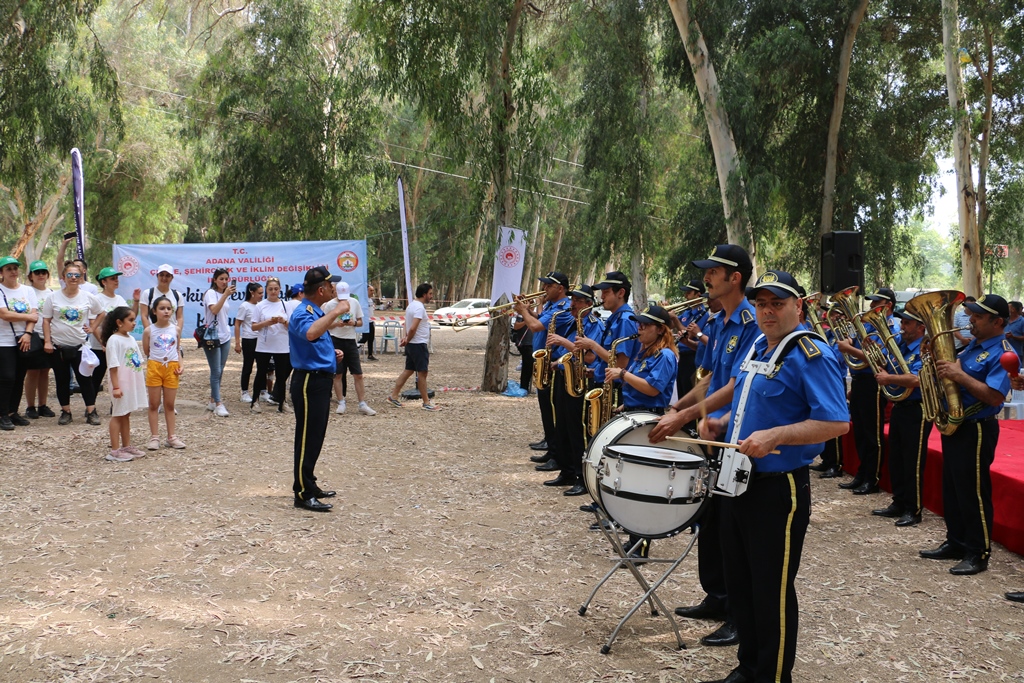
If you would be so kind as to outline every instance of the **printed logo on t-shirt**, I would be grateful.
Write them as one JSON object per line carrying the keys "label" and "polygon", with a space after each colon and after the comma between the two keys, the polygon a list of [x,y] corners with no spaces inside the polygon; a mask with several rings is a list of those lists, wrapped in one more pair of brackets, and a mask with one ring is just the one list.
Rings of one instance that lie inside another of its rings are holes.
{"label": "printed logo on t-shirt", "polygon": [[70,326],[74,326],[83,323],[85,319],[84,309],[73,307],[63,307],[55,306],[56,317],[61,321]]}
{"label": "printed logo on t-shirt", "polygon": [[134,371],[141,371],[142,367],[142,359],[138,351],[130,348],[126,350],[124,355],[125,367],[129,368]]}
{"label": "printed logo on t-shirt", "polygon": [[27,301],[23,299],[16,299],[9,299],[9,307],[11,311],[22,314],[30,312],[30,307]]}
{"label": "printed logo on t-shirt", "polygon": [[157,355],[162,357],[168,355],[168,353],[176,348],[177,344],[177,335],[174,333],[160,333],[155,336],[152,341],[153,349]]}

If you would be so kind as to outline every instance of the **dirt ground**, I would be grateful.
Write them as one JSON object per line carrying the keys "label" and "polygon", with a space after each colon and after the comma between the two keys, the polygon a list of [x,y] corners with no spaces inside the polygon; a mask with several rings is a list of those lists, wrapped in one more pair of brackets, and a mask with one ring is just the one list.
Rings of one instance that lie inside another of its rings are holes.
{"label": "dirt ground", "polygon": [[[293,416],[269,412],[252,416],[238,400],[240,361],[232,356],[223,379],[230,418],[216,418],[202,408],[208,391],[206,362],[198,350],[188,350],[178,432],[188,445],[186,451],[163,449],[131,463],[105,462],[107,428],[86,426],[79,397],[73,397],[75,423],[59,428],[51,417],[0,436],[0,681],[347,681],[699,681],[724,677],[735,665],[735,648],[703,648],[697,641],[718,624],[679,620],[687,650],[677,651],[667,620],[642,610],[628,622],[608,655],[599,654],[602,644],[639,594],[634,580],[622,570],[602,589],[585,617],[576,612],[610,564],[608,543],[586,527],[594,519],[576,509],[588,498],[565,498],[533,470],[526,445],[541,433],[535,398],[515,399],[469,391],[439,391],[440,413],[428,413],[412,401],[399,410],[383,401],[404,361],[392,353],[364,366],[374,416],[333,414],[317,473],[323,486],[338,489],[331,514],[295,510],[291,498]],[[814,477],[813,512],[797,587],[801,614],[795,681],[861,682],[934,681],[1024,681],[1023,607],[1003,600],[1003,591],[1024,589],[1024,562],[997,546],[988,572],[975,577],[951,577],[947,563],[918,559],[917,551],[943,540],[943,522],[928,512],[920,527],[901,530],[867,512],[888,502],[884,495],[854,497]],[[481,381],[485,332],[435,332],[430,387],[469,390]],[[669,606],[692,604],[701,596],[693,554],[658,592]],[[656,543],[657,555],[680,554],[688,535]],[[134,441],[141,446],[148,435],[144,412],[132,417]]]}

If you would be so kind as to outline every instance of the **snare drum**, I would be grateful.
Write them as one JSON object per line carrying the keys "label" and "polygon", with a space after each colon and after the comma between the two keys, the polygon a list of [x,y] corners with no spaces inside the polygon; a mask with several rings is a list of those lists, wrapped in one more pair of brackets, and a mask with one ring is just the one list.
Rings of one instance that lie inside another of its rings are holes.
{"label": "snare drum", "polygon": [[709,485],[710,472],[705,458],[699,452],[699,447],[687,444],[693,450],[687,451],[651,446],[618,444],[605,447],[599,489],[600,503],[611,518],[631,534],[651,538],[671,536],[691,525],[696,519],[704,502],[710,494]]}

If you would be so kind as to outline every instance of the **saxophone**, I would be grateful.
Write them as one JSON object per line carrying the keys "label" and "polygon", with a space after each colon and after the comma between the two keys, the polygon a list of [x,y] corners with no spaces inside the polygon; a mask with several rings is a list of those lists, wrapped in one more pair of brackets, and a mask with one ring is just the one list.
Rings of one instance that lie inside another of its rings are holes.
{"label": "saxophone", "polygon": [[[616,407],[613,403],[615,395],[613,381],[608,379],[607,375],[602,387],[593,389],[586,394],[585,399],[588,405],[587,415],[588,419],[588,429],[591,436],[597,433],[601,426],[610,421],[613,409]],[[638,338],[639,332],[632,335],[620,338],[613,341],[609,350],[608,365],[612,366],[615,361],[617,347],[620,343]]]}
{"label": "saxophone", "polygon": [[[550,362],[551,356],[549,348],[545,345],[545,349],[533,351],[534,366],[533,371],[533,382],[535,387],[539,390],[545,390],[549,388],[551,377],[551,371]],[[549,322],[547,332],[548,335],[555,333],[556,329],[556,321],[559,315],[567,311],[556,311],[552,316]]]}
{"label": "saxophone", "polygon": [[[557,362],[564,372],[565,388],[568,395],[575,398],[582,396],[586,390],[586,366],[584,361],[585,349],[581,349],[564,355]],[[577,338],[584,336],[584,323],[594,306],[590,306],[580,312],[576,323],[577,333]]]}

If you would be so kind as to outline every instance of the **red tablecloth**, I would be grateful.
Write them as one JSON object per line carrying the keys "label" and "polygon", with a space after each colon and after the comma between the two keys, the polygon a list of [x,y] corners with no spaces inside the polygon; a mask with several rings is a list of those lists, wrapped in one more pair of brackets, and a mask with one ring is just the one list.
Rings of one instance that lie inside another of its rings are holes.
{"label": "red tablecloth", "polygon": [[[1000,424],[1000,434],[991,471],[994,509],[993,539],[1015,553],[1024,555],[1024,421],[1014,420],[1001,420]],[[939,432],[933,429],[929,440],[923,487],[924,506],[939,515],[943,514],[942,495],[942,452]],[[856,473],[859,462],[851,429],[844,439],[844,469],[850,474]],[[891,491],[888,469],[888,453],[886,452],[880,483],[885,490]]]}

